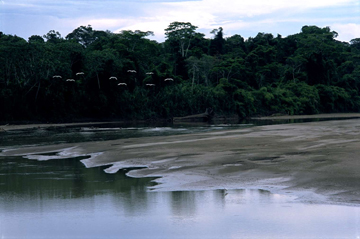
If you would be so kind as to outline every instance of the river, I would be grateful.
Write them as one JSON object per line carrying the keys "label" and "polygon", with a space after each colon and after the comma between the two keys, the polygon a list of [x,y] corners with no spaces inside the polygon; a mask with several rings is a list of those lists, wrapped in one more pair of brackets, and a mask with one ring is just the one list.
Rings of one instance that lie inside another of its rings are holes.
{"label": "river", "polygon": [[[313,203],[307,203],[296,200],[296,195],[284,193],[280,194],[257,188],[236,189],[190,190],[180,191],[156,190],[156,177],[147,177],[133,178],[126,176],[133,168],[122,169],[115,173],[104,173],[105,166],[86,168],[81,160],[88,158],[83,156],[49,160],[35,160],[17,156],[0,156],[0,235],[2,239],[19,238],[167,238],[289,238],[360,238],[360,208],[356,205],[348,205]],[[255,123],[246,122],[241,124],[195,125],[128,125],[110,124],[52,128],[37,128],[0,132],[0,148],[4,151],[16,148],[72,143],[106,141],[144,137],[170,136],[227,130],[236,130],[254,127]],[[53,153],[47,153],[42,156],[52,157]]]}

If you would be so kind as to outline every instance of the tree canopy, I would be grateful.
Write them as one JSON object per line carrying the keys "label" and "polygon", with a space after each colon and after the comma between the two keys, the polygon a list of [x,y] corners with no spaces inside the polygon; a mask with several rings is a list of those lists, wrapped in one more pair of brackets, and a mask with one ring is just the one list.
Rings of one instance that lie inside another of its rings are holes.
{"label": "tree canopy", "polygon": [[139,119],[164,118],[202,112],[208,107],[212,107],[219,114],[238,114],[241,118],[255,115],[284,114],[309,114],[335,112],[360,112],[360,38],[355,38],[348,43],[336,40],[337,34],[328,27],[306,26],[302,27],[299,33],[285,37],[264,33],[245,39],[239,34],[224,38],[223,28],[214,29],[212,38],[205,38],[204,34],[197,32],[197,27],[188,22],[173,22],[165,30],[166,40],[161,43],[148,39],[154,33],[150,31],[135,31],[125,30],[118,33],[93,29],[90,25],[78,27],[64,38],[55,29],[42,36],[34,35],[27,40],[0,32],[0,103],[2,110],[0,121],[20,120],[65,121],[77,119],[96,118]]}

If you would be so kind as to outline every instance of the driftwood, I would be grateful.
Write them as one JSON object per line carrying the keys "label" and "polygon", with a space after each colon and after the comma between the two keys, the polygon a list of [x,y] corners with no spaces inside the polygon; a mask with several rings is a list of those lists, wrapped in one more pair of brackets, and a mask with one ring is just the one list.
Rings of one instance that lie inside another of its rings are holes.
{"label": "driftwood", "polygon": [[191,115],[183,117],[173,117],[173,121],[176,122],[205,122],[210,121],[214,114],[214,112],[212,108],[207,108],[205,112],[200,114]]}

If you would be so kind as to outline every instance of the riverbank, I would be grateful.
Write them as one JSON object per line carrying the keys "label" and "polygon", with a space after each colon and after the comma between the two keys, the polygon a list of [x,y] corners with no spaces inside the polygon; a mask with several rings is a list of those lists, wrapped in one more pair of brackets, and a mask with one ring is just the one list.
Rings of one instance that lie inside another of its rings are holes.
{"label": "riverbank", "polygon": [[[127,175],[134,177],[158,177],[158,185],[154,186],[151,190],[166,191],[226,189],[264,189],[276,193],[296,196],[299,201],[313,203],[328,203],[360,205],[360,176],[357,172],[360,168],[360,119],[347,119],[302,123],[259,126],[241,129],[182,135],[119,139],[118,140],[62,144],[6,150],[0,154],[4,156],[21,155],[30,159],[45,160],[84,156],[90,157],[81,161],[88,167],[95,167],[107,165],[106,173],[115,173],[122,168],[143,167],[142,169],[132,170]],[[345,118],[351,118],[357,115],[344,115]],[[339,115],[332,115],[332,118],[340,118]]]}
{"label": "riverbank", "polygon": [[89,122],[87,123],[48,123],[42,124],[44,123],[25,124],[10,124],[0,125],[0,131],[19,130],[37,128],[41,128],[60,127],[73,126],[80,125],[78,126],[85,125],[92,125],[101,124],[101,122]]}
{"label": "riverbank", "polygon": [[257,117],[253,117],[250,119],[261,120],[289,120],[308,119],[332,119],[351,118],[360,118],[360,113],[332,113],[330,114],[324,114],[304,115],[281,115],[269,116]]}
{"label": "riverbank", "polygon": [[[4,124],[0,125],[0,132],[2,131],[15,130],[19,130],[37,128],[65,127],[70,126],[80,126],[78,127],[84,126],[95,125],[93,126],[104,124],[122,124],[132,122],[133,124],[146,122],[144,121],[132,121],[116,120],[114,121],[92,121],[60,123],[29,123],[23,124],[19,123],[19,124],[12,123]],[[304,115],[289,115],[271,116],[255,117],[251,117],[250,120],[278,121],[283,120],[295,120],[318,119],[331,119],[360,118],[360,113],[333,113],[331,114],[326,114]],[[216,116],[216,121],[222,122],[223,121],[231,121],[232,124],[240,119],[234,117],[232,118]],[[159,121],[164,122],[165,120]]]}

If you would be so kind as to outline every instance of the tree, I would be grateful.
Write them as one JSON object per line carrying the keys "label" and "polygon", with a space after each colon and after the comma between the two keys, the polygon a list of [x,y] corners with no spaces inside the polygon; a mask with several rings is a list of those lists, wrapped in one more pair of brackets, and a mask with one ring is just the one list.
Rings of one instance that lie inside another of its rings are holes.
{"label": "tree", "polygon": [[33,35],[30,37],[29,38],[28,42],[31,43],[43,43],[45,42],[43,37],[42,37],[38,35]]}
{"label": "tree", "polygon": [[127,47],[127,50],[133,52],[135,51],[136,47],[141,47],[145,37],[152,36],[155,34],[151,31],[147,31],[145,32],[138,30],[133,31],[129,30],[124,30],[117,34],[116,34]]}
{"label": "tree", "polygon": [[292,79],[295,83],[295,79],[298,79],[302,69],[301,69],[304,64],[306,61],[301,55],[297,55],[293,57],[288,57],[286,60],[286,62],[289,67],[291,72]]}
{"label": "tree", "polygon": [[60,33],[54,30],[50,30],[47,34],[43,36],[47,41],[47,42],[52,43],[58,43],[62,41],[60,40],[63,40]]}
{"label": "tree", "polygon": [[307,81],[309,85],[322,84],[331,84],[337,77],[336,75],[337,61],[341,61],[340,57],[344,57],[337,53],[343,50],[343,44],[337,42],[333,39],[337,36],[337,32],[331,31],[329,27],[321,28],[314,26],[304,26],[301,33],[296,36],[297,48],[294,54],[299,56],[304,59],[305,70]]}
{"label": "tree", "polygon": [[[299,114],[307,114],[329,112],[360,111],[360,38],[355,38],[348,43],[335,40],[337,33],[326,27],[304,26],[299,33],[285,37],[278,35],[275,39],[272,34],[260,33],[246,40],[238,34],[225,38],[221,27],[212,31],[213,38],[204,38],[204,34],[196,32],[197,27],[187,22],[172,22],[166,30],[166,40],[162,44],[146,38],[154,34],[150,31],[126,30],[116,33],[95,30],[90,25],[78,27],[63,39],[58,31],[52,30],[43,36],[33,35],[27,41],[19,37],[0,33],[0,105],[2,109],[0,120],[68,120],[72,117],[108,117],[141,119],[159,117],[170,117],[198,113],[211,105],[219,114],[238,114],[241,118],[254,114],[263,115],[276,113]],[[71,83],[65,79],[76,79]],[[174,81],[164,80],[171,77]]]}
{"label": "tree", "polygon": [[246,55],[246,51],[245,42],[244,38],[237,34],[233,35],[233,36],[226,38],[224,48],[224,52],[225,54],[235,58],[238,57],[242,57],[243,59]]}
{"label": "tree", "polygon": [[81,26],[77,28],[67,35],[66,38],[68,40],[74,40],[79,43],[85,47],[87,47],[96,40],[96,39],[95,33],[90,24],[87,26]]}
{"label": "tree", "polygon": [[220,27],[217,29],[213,29],[210,33],[214,34],[214,39],[211,40],[210,45],[210,55],[223,54],[224,52],[224,47],[225,41],[223,37],[223,29],[224,28]]}
{"label": "tree", "polygon": [[351,47],[358,50],[359,52],[360,50],[360,38],[357,38],[353,39],[350,41]]}
{"label": "tree", "polygon": [[179,51],[182,57],[186,57],[192,41],[196,33],[195,31],[198,27],[191,24],[192,23],[186,22],[172,22],[169,26],[169,27],[165,29],[165,34],[167,39],[172,42],[176,42],[177,43],[179,47]]}
{"label": "tree", "polygon": [[129,30],[124,30],[115,35],[116,39],[116,48],[118,49],[120,56],[132,62],[132,67],[138,71],[140,75],[144,75],[148,72],[154,69],[159,62],[158,55],[159,55],[160,47],[155,41],[146,38],[146,37],[155,35],[152,31],[146,31],[146,32],[138,30],[133,31]]}

